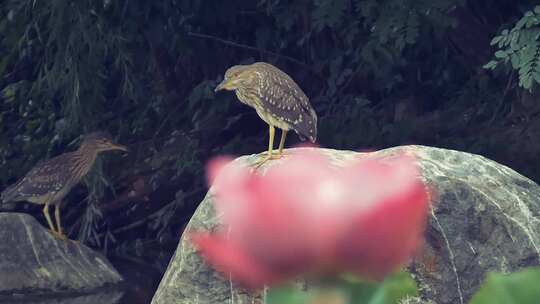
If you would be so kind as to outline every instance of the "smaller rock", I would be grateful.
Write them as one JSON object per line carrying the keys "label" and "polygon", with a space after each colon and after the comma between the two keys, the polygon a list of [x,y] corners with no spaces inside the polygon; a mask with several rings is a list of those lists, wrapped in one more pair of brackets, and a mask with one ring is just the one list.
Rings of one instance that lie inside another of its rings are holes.
{"label": "smaller rock", "polygon": [[0,303],[7,303],[14,304],[18,303],[23,304],[98,304],[119,304],[122,299],[123,292],[119,290],[109,290],[96,293],[73,296],[39,296],[23,297],[15,299],[14,297],[6,299],[0,298]]}
{"label": "smaller rock", "polygon": [[30,215],[18,213],[0,213],[0,294],[4,295],[15,294],[27,295],[32,294],[67,293],[87,292],[109,284],[115,284],[121,282],[122,278],[105,257],[82,244],[76,242],[60,240],[54,237]]}

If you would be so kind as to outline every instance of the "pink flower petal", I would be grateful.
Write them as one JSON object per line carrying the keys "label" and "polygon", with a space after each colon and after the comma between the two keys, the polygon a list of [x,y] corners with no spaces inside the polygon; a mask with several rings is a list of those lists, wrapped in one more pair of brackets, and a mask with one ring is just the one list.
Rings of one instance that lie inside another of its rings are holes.
{"label": "pink flower petal", "polygon": [[255,289],[263,287],[266,284],[273,282],[278,278],[278,274],[274,273],[269,270],[264,268],[264,264],[254,261],[250,255],[245,253],[242,248],[236,247],[234,243],[224,238],[219,237],[206,234],[193,234],[190,239],[200,251],[204,258],[218,270],[238,283],[248,288]]}
{"label": "pink flower petal", "polygon": [[418,183],[411,191],[389,199],[381,203],[369,213],[359,215],[354,226],[349,231],[342,240],[339,255],[343,258],[344,266],[352,269],[356,272],[376,279],[380,279],[408,261],[413,255],[422,242],[427,213],[429,205],[426,192],[422,184]]}
{"label": "pink flower petal", "polygon": [[232,276],[245,285],[259,287],[265,283],[270,283],[294,277],[300,274],[319,270],[336,271],[350,270],[374,278],[381,278],[407,261],[422,242],[422,235],[429,205],[427,192],[419,177],[419,172],[414,158],[401,156],[383,159],[366,156],[344,168],[335,167],[328,158],[310,149],[294,152],[278,165],[270,167],[265,176],[254,174],[236,162],[225,166],[226,160],[221,159],[209,164],[209,180],[213,181],[212,190],[218,215],[222,215],[223,226],[215,237],[207,235],[195,237],[195,243],[207,260]]}
{"label": "pink flower petal", "polygon": [[226,157],[218,157],[211,160],[209,162],[207,166],[207,180],[209,185],[212,185],[219,174],[226,166],[227,165],[233,161],[232,158],[228,157],[224,156]]}

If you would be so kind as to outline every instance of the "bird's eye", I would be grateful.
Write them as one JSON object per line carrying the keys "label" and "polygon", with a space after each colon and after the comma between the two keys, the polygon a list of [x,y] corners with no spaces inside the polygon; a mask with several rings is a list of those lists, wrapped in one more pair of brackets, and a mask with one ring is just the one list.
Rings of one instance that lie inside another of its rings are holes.
{"label": "bird's eye", "polygon": [[237,71],[233,71],[225,74],[225,79],[229,79],[237,77],[239,74],[239,72]]}

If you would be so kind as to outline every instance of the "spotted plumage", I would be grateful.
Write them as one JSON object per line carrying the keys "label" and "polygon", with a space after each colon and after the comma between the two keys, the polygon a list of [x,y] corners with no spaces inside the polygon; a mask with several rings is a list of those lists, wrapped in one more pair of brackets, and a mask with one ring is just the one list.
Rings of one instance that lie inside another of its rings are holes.
{"label": "spotted plumage", "polygon": [[[45,205],[44,210],[44,214],[52,231],[62,235],[60,223],[59,206],[62,200],[67,194],[90,170],[100,152],[110,150],[120,150],[127,151],[126,147],[114,143],[109,135],[105,133],[97,132],[86,135],[80,146],[76,151],[65,153],[45,161],[40,162],[32,169],[18,182],[4,190],[0,195],[1,201],[5,202],[20,201],[27,201],[32,203]],[[56,231],[49,217],[48,210],[48,205],[55,205],[57,214],[56,217],[58,229]]]}
{"label": "spotted plumage", "polygon": [[239,100],[244,103],[253,107],[261,118],[268,124],[279,128],[286,131],[293,129],[302,139],[307,138],[312,142],[315,142],[317,137],[317,116],[313,108],[310,104],[308,98],[291,77],[276,67],[267,63],[262,62],[258,62],[250,65],[237,65],[232,67],[227,70],[223,81],[216,89],[234,90]]}
{"label": "spotted plumage", "polygon": [[[254,108],[261,119],[269,125],[269,143],[268,152],[265,158],[258,162],[257,167],[271,158],[281,157],[287,132],[292,129],[299,135],[302,140],[308,139],[312,142],[316,142],[317,134],[317,116],[306,95],[294,81],[291,77],[276,67],[265,62],[258,62],[248,65],[236,65],[227,70],[223,81],[216,87],[215,91],[224,90],[234,91],[241,102]],[[272,154],[274,137],[276,127],[282,130],[282,134],[277,157]]]}

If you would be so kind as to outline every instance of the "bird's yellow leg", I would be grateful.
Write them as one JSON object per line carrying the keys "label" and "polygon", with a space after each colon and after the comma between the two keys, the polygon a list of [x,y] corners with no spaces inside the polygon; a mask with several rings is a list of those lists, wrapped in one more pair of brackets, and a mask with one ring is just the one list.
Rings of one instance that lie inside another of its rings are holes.
{"label": "bird's yellow leg", "polygon": [[50,217],[49,212],[49,203],[47,202],[44,207],[43,209],[43,213],[46,219],[49,226],[49,228],[53,234],[57,235],[57,232]]}
{"label": "bird's yellow leg", "polygon": [[61,223],[60,210],[60,203],[56,204],[55,205],[55,216],[57,227],[58,228],[57,231],[58,237],[63,239],[67,239],[67,238],[63,231]]}
{"label": "bird's yellow leg", "polygon": [[[46,219],[49,226],[49,228],[53,236],[62,239],[66,239],[66,238],[62,233],[57,231],[55,228],[52,220],[49,213],[49,209],[50,203],[48,202],[46,202],[44,207],[43,209],[43,213]],[[60,222],[57,222],[57,223],[60,228]],[[56,209],[57,213],[58,211],[58,209]],[[58,217],[59,217],[59,213],[58,213]]]}
{"label": "bird's yellow leg", "polygon": [[275,135],[275,127],[271,125],[269,125],[269,136],[268,151],[268,155],[272,155],[274,139]]}
{"label": "bird's yellow leg", "polygon": [[273,145],[275,134],[275,127],[271,125],[269,125],[269,141],[267,154],[263,156],[264,157],[258,160],[254,163],[254,167],[257,168],[259,167],[267,161],[271,159],[274,159],[279,158],[272,154],[273,149]]}
{"label": "bird's yellow leg", "polygon": [[280,143],[279,145],[278,156],[282,156],[284,146],[286,137],[288,131],[286,130],[282,130]]}

